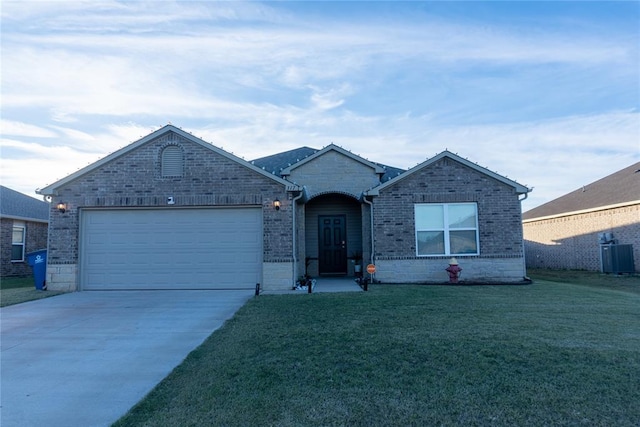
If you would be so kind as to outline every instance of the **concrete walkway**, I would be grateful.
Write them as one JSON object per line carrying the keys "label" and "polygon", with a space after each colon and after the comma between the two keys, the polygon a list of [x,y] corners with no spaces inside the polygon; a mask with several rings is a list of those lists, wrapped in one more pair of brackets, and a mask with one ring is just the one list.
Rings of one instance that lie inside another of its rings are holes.
{"label": "concrete walkway", "polygon": [[[355,281],[355,277],[320,277],[315,279],[317,285],[312,289],[313,293],[324,293],[347,292],[361,292],[363,289]],[[261,294],[307,294],[308,290],[284,290],[282,291],[263,291]]]}
{"label": "concrete walkway", "polygon": [[356,282],[354,277],[338,277],[334,278],[330,277],[321,277],[316,279],[316,287],[314,290],[314,292],[324,293],[322,292],[359,292],[363,290]]}
{"label": "concrete walkway", "polygon": [[236,312],[253,295],[253,291],[148,291],[78,292],[1,308],[0,423],[3,427],[21,426],[74,427],[108,426],[122,416],[164,378],[194,349]]}

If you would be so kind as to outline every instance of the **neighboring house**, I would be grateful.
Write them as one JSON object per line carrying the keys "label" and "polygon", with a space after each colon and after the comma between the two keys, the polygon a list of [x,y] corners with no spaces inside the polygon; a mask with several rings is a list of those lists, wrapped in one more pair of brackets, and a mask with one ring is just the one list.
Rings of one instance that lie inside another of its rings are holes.
{"label": "neighboring house", "polygon": [[3,186],[0,186],[0,234],[1,238],[0,249],[1,268],[0,277],[23,277],[32,274],[32,269],[28,264],[26,254],[43,249],[47,249],[47,233],[49,214],[49,204]]}
{"label": "neighboring house", "polygon": [[597,271],[602,271],[601,244],[612,240],[618,244],[633,245],[633,255],[636,272],[640,266],[640,161],[617,172],[524,213],[523,220],[527,266],[533,268],[577,269]]}
{"label": "neighboring house", "polygon": [[53,205],[62,204],[64,212],[52,208],[47,277],[48,289],[82,290],[103,289],[202,289],[253,288],[259,282],[263,289],[290,289],[300,275],[353,275],[354,254],[362,253],[364,264],[376,263],[376,279],[385,282],[445,282],[449,258],[456,256],[463,270],[462,280],[476,281],[520,282],[525,275],[520,200],[529,191],[526,187],[446,151],[407,171],[374,163],[332,144],[318,151],[306,147],[247,162],[169,124],[155,132],[61,180],[38,191],[52,198]]}

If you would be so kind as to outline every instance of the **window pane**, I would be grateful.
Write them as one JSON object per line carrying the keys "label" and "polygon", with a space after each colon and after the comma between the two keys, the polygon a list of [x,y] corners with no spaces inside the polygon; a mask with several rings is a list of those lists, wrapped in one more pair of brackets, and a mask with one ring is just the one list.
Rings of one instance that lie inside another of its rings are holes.
{"label": "window pane", "polygon": [[451,228],[476,228],[476,204],[453,204],[448,206],[449,226]]}
{"label": "window pane", "polygon": [[415,213],[416,217],[416,230],[423,230],[444,229],[444,224],[443,205],[416,205]]}
{"label": "window pane", "polygon": [[23,246],[21,245],[13,245],[12,247],[12,251],[11,260],[16,260],[20,261],[23,260]]}
{"label": "window pane", "polygon": [[445,253],[444,238],[444,232],[436,231],[431,231],[427,232],[418,232],[417,235],[418,255],[432,255],[443,254]]}
{"label": "window pane", "polygon": [[476,230],[469,230],[467,231],[450,231],[450,248],[451,254],[473,254],[477,253]]}
{"label": "window pane", "polygon": [[20,227],[15,227],[13,228],[12,239],[12,243],[24,243],[24,229]]}

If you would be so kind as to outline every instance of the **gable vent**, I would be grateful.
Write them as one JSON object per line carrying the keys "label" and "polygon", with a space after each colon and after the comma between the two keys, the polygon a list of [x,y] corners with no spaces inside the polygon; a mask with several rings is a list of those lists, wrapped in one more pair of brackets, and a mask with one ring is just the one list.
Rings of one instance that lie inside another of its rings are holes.
{"label": "gable vent", "polygon": [[161,167],[162,169],[162,177],[179,177],[183,176],[184,162],[183,150],[178,146],[174,145],[170,145],[163,149],[161,159],[162,163]]}

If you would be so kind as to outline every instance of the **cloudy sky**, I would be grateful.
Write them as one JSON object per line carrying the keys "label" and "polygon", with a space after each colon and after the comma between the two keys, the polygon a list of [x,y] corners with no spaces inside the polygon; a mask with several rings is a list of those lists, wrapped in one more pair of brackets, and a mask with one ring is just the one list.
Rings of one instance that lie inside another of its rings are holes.
{"label": "cloudy sky", "polygon": [[612,173],[640,160],[640,2],[549,2],[358,2],[22,1],[3,1],[1,11],[1,184],[33,196],[36,191],[169,123],[248,160],[303,146],[322,148],[332,142],[368,159],[407,169],[447,149],[534,189],[522,206],[525,211]]}

